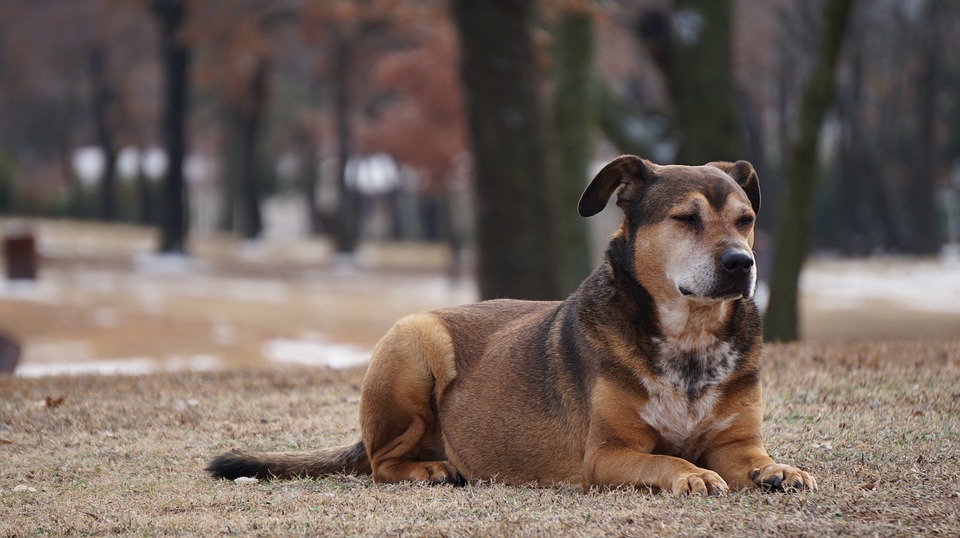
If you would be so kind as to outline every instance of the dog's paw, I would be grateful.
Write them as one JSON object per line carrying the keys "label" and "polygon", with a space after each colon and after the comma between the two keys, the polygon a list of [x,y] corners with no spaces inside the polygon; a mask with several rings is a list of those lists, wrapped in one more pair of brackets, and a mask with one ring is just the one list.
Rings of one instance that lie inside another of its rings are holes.
{"label": "dog's paw", "polygon": [[702,496],[713,495],[722,495],[729,489],[726,483],[716,472],[698,468],[696,472],[686,473],[682,473],[675,478],[672,483],[672,493],[677,496],[698,495]]}
{"label": "dog's paw", "polygon": [[816,481],[811,475],[804,471],[788,465],[778,464],[772,464],[751,471],[750,477],[756,486],[768,491],[792,491],[807,490],[814,491],[818,489]]}
{"label": "dog's paw", "polygon": [[432,462],[422,462],[422,467],[418,477],[420,481],[432,484],[452,484],[456,486],[461,486],[467,484],[464,479],[453,465],[445,461],[434,461]]}

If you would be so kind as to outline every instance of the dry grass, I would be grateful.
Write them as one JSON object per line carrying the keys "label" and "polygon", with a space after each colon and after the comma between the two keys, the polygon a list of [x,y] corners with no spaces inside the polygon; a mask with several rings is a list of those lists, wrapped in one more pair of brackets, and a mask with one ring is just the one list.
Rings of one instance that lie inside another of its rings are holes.
{"label": "dry grass", "polygon": [[[791,494],[736,493],[716,498],[677,498],[630,490],[584,493],[577,489],[541,489],[478,485],[463,488],[372,484],[367,476],[238,484],[208,479],[201,471],[210,455],[241,445],[267,449],[300,449],[350,441],[358,435],[356,417],[362,372],[296,369],[130,377],[0,378],[0,517],[0,536],[33,535],[235,534],[242,535],[654,535],[957,535],[960,521],[960,341],[768,346],[765,385],[767,400],[765,430],[773,457],[813,471],[822,487],[819,493]],[[60,406],[46,406],[46,396],[65,399]]]}

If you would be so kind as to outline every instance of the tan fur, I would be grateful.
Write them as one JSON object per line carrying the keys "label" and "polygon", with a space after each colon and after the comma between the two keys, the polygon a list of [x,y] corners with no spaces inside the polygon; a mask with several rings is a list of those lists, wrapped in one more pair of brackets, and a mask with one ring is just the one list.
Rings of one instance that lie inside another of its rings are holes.
{"label": "tan fur", "polygon": [[[680,494],[719,494],[731,487],[816,488],[815,479],[799,469],[774,463],[763,447],[759,317],[749,298],[755,284],[752,219],[759,206],[759,186],[750,163],[714,163],[700,167],[661,166],[627,155],[603,168],[585,192],[579,210],[586,217],[598,212],[613,193],[627,216],[612,239],[606,262],[565,302],[492,301],[413,315],[399,320],[375,348],[362,388],[360,411],[362,443],[307,455],[231,453],[220,456],[208,469],[216,476],[230,477],[245,472],[265,476],[368,471],[376,482],[494,480],[515,484],[580,483],[585,489],[622,486],[648,487]],[[733,252],[741,264],[729,265],[723,256]]]}

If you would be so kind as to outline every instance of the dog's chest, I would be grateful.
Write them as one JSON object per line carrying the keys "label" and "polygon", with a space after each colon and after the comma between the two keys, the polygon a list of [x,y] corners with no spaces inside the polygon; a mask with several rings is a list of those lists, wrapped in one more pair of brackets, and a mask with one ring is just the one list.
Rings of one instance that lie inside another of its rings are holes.
{"label": "dog's chest", "polygon": [[657,361],[660,377],[645,383],[648,396],[647,401],[640,413],[642,419],[659,433],[669,451],[683,457],[694,459],[699,455],[695,452],[699,440],[726,427],[733,417],[717,420],[716,408],[720,395],[717,386],[733,372],[739,358],[728,343],[714,339],[703,342],[668,340],[655,340],[660,352]]}
{"label": "dog's chest", "polygon": [[679,338],[655,338],[653,341],[658,352],[655,362],[656,367],[663,383],[686,395],[691,400],[697,399],[705,389],[715,386],[725,380],[736,367],[741,355],[734,350],[729,342],[720,340],[710,334],[706,336]]}

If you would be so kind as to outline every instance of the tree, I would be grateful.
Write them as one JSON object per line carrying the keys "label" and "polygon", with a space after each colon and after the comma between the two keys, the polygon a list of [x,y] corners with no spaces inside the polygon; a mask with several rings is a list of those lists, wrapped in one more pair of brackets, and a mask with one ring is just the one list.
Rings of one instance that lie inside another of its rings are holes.
{"label": "tree", "polygon": [[161,39],[165,85],[163,135],[168,161],[168,169],[164,184],[160,220],[160,253],[186,253],[187,224],[186,195],[183,173],[183,163],[186,147],[186,134],[187,98],[190,84],[187,74],[190,52],[182,40],[181,32],[185,21],[185,7],[182,0],[154,0],[152,7],[161,25]]}
{"label": "tree", "polygon": [[555,173],[558,195],[557,221],[559,240],[561,289],[567,293],[572,292],[593,269],[588,238],[588,230],[585,220],[577,216],[574,211],[586,183],[589,163],[593,154],[597,104],[597,82],[593,74],[594,34],[593,12],[588,2],[575,2],[561,11],[554,25],[553,51],[555,94],[553,98],[553,140],[557,156]]}
{"label": "tree", "polygon": [[554,214],[556,191],[547,178],[547,150],[539,101],[531,32],[534,5],[530,0],[454,0],[452,6],[461,46],[461,75],[465,90],[465,103],[474,157],[474,177],[476,188],[478,269],[479,292],[483,298],[508,297],[535,299],[555,299],[561,295]]}
{"label": "tree", "polygon": [[88,60],[89,71],[93,89],[92,93],[93,109],[96,129],[96,137],[104,157],[103,175],[100,179],[100,219],[107,221],[117,220],[117,181],[116,166],[118,149],[116,145],[114,130],[115,121],[110,117],[116,98],[116,93],[107,78],[105,72],[105,54],[102,46],[95,46],[90,52]]}
{"label": "tree", "polygon": [[940,159],[942,154],[937,135],[938,97],[940,93],[941,52],[943,47],[941,16],[944,2],[930,1],[926,5],[920,47],[921,68],[916,81],[919,123],[912,169],[912,180],[906,197],[912,222],[910,244],[913,252],[921,254],[936,254],[943,240],[943,232],[935,198],[940,181]]}
{"label": "tree", "polygon": [[822,24],[820,32],[816,62],[803,92],[798,113],[798,124],[790,145],[786,165],[785,188],[782,210],[776,233],[776,246],[770,282],[770,304],[765,321],[765,335],[768,340],[791,341],[798,339],[798,284],[800,271],[806,256],[814,196],[817,189],[819,161],[817,151],[820,130],[825,116],[833,100],[837,65],[843,39],[854,4],[854,0],[832,0],[824,3]]}
{"label": "tree", "polygon": [[265,0],[247,0],[227,3],[201,2],[192,3],[189,34],[192,43],[204,49],[206,58],[200,69],[202,80],[215,91],[219,101],[223,131],[222,140],[225,176],[221,228],[228,231],[238,231],[243,238],[252,239],[261,235],[263,225],[260,204],[263,191],[263,141],[272,94],[274,67],[280,35],[281,23],[295,21],[299,11],[298,5]]}
{"label": "tree", "polygon": [[732,0],[675,0],[672,12],[668,14],[658,10],[649,11],[640,18],[638,30],[641,40],[662,72],[671,99],[680,137],[680,145],[677,162],[694,165],[719,160],[736,160],[743,157],[742,129],[736,107],[731,43],[732,29]]}

